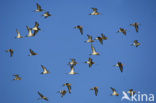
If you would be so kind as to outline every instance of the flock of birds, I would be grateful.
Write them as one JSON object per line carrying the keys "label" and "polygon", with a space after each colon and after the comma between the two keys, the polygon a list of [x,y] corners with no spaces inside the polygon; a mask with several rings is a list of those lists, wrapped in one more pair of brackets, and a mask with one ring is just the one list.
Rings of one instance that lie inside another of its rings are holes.
{"label": "flock of birds", "polygon": [[[100,43],[101,44],[103,44],[103,41],[109,39],[103,34],[102,34],[94,39],[93,39],[91,35],[87,35],[89,39],[84,42],[92,44],[91,45],[92,53],[89,55],[100,55],[100,53],[96,51],[95,47],[93,45],[93,41],[94,43],[97,39]],[[26,27],[28,31],[28,35],[24,36],[27,37],[32,37],[36,36],[36,34],[40,31],[39,24],[38,22],[35,22],[35,24],[33,28],[31,28],[27,26]],[[67,74],[74,75],[79,73],[76,73],[74,67],[79,63],[75,60],[77,59],[72,58],[70,62],[67,64],[69,65],[71,69],[69,73]],[[72,84],[70,83],[66,83],[62,85],[67,87],[67,90],[61,90],[57,92],[61,94],[61,98],[62,97],[67,93],[71,94]],[[52,15],[47,11],[41,8],[41,7],[37,2],[37,9],[33,11],[36,12],[41,12],[45,11],[45,13],[41,16],[44,16],[44,18],[47,18]],[[89,57],[87,62],[86,60],[85,63],[89,65],[89,68],[92,67],[93,63],[94,65],[95,63],[91,57]],[[40,73],[42,74],[48,74],[51,72],[43,65],[41,65],[43,72]],[[97,8],[92,8],[93,12],[88,15],[101,15],[101,13],[99,13]],[[78,25],[74,27],[74,28],[79,30],[81,35],[83,35],[83,26],[79,25]],[[119,61],[116,65],[113,66],[119,67],[120,71],[123,72],[123,63]],[[139,30],[139,23],[135,22],[133,24],[129,24],[134,27],[137,33]],[[116,89],[111,87],[112,93],[111,95],[115,96],[119,96],[119,94],[116,90]],[[127,30],[123,28],[119,28],[119,30],[117,32],[123,33],[121,34],[125,35],[127,34]],[[141,45],[142,44],[137,41],[139,40],[134,40],[134,42],[130,45],[137,47]],[[48,101],[48,97],[44,96],[43,94],[38,91],[38,93],[41,99]],[[89,90],[93,90],[95,92],[95,96],[99,95],[98,94],[98,87],[96,86],[92,88]],[[16,30],[17,34],[16,38],[21,39],[19,38],[24,38],[18,30],[17,28]],[[14,53],[14,49],[9,49],[5,51],[10,53],[10,57],[12,57]],[[34,56],[39,54],[35,52],[31,49],[30,48],[30,52],[29,56]],[[22,76],[21,78],[18,74],[14,74],[15,78],[12,80],[22,80]],[[137,92],[132,89],[130,89],[127,93],[131,94],[129,95],[131,96]]]}

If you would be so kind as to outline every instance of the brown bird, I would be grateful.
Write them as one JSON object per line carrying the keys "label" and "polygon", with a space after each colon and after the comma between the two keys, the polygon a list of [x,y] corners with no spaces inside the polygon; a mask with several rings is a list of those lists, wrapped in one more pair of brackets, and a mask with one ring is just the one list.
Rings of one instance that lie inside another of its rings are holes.
{"label": "brown bird", "polygon": [[72,67],[76,66],[78,63],[77,64],[76,59],[72,58],[70,62],[68,64]]}
{"label": "brown bird", "polygon": [[136,27],[135,28],[136,32],[138,32],[139,27],[139,23],[135,22],[135,23],[129,25]]}
{"label": "brown bird", "polygon": [[66,90],[62,90],[57,92],[60,93],[62,98],[63,98],[63,96],[68,92]]}
{"label": "brown bird", "polygon": [[44,16],[45,19],[49,17],[50,16],[52,15],[47,11],[48,12],[46,12],[41,16]]}
{"label": "brown bird", "polygon": [[83,27],[79,25],[78,25],[73,28],[78,29],[79,29],[82,36],[83,34]]}
{"label": "brown bird", "polygon": [[18,30],[17,28],[16,30],[17,34],[16,38],[23,38],[23,36],[21,36],[21,34]]}
{"label": "brown bird", "polygon": [[126,37],[127,31],[126,33],[127,30],[123,28],[121,28],[116,32],[122,32]]}
{"label": "brown bird", "polygon": [[92,44],[91,45],[92,53],[89,55],[101,55],[97,52],[96,51]]}
{"label": "brown bird", "polygon": [[102,13],[99,13],[97,8],[90,8],[94,11],[88,15],[100,15]]}
{"label": "brown bird", "polygon": [[38,3],[36,3],[37,9],[33,11],[37,12],[41,12],[44,11]]}
{"label": "brown bird", "polygon": [[103,40],[107,40],[109,38],[107,37],[102,33],[101,35]]}
{"label": "brown bird", "polygon": [[91,43],[95,41],[93,40],[91,35],[86,35],[88,36],[88,40],[84,41],[87,43]]}
{"label": "brown bird", "polygon": [[100,37],[96,37],[95,40],[99,40],[100,43],[103,44],[103,38],[99,36]]}
{"label": "brown bird", "polygon": [[71,65],[71,70],[68,74],[72,75],[79,74],[75,72],[74,66],[72,67]]}
{"label": "brown bird", "polygon": [[134,89],[131,89],[127,92],[131,95],[129,96],[132,96],[137,92],[132,90]]}
{"label": "brown bird", "polygon": [[14,53],[14,50],[13,49],[9,49],[5,51],[10,53],[10,57],[12,57]]}
{"label": "brown bird", "polygon": [[36,35],[33,33],[32,32],[32,28],[29,28],[27,25],[26,27],[28,31],[28,35],[25,37],[32,37]]}
{"label": "brown bird", "polygon": [[69,83],[65,83],[64,85],[63,83],[63,86],[67,86],[68,90],[68,91],[71,95],[71,88],[72,90],[71,85],[73,85]]}
{"label": "brown bird", "polygon": [[132,46],[136,46],[137,47],[141,45],[142,44],[137,41],[139,40],[134,40],[133,44],[130,45]]}
{"label": "brown bird", "polygon": [[17,74],[12,75],[16,77],[12,80],[22,80],[21,76],[20,78],[18,74]]}
{"label": "brown bird", "polygon": [[39,23],[37,22],[35,22],[35,26],[31,29],[34,30],[34,35],[36,35],[40,29],[39,27]]}
{"label": "brown bird", "polygon": [[31,49],[30,49],[30,53],[29,56],[30,56],[39,55],[36,53]]}
{"label": "brown bird", "polygon": [[48,101],[48,98],[46,97],[38,91],[38,93],[41,98],[42,99]]}
{"label": "brown bird", "polygon": [[43,70],[44,71],[40,73],[42,74],[49,74],[50,73],[45,66],[41,65],[41,66]]}
{"label": "brown bird", "polygon": [[98,87],[96,86],[94,87],[89,90],[94,90],[95,92],[95,96],[97,96],[98,92]]}
{"label": "brown bird", "polygon": [[119,67],[121,72],[123,72],[123,64],[120,62],[119,62],[115,65],[113,66]]}
{"label": "brown bird", "polygon": [[89,58],[87,62],[86,60],[85,63],[89,64],[89,68],[90,67],[94,64],[95,64],[92,59],[93,58]]}
{"label": "brown bird", "polygon": [[119,96],[119,95],[115,89],[111,87],[111,88],[113,92],[111,95],[114,96]]}

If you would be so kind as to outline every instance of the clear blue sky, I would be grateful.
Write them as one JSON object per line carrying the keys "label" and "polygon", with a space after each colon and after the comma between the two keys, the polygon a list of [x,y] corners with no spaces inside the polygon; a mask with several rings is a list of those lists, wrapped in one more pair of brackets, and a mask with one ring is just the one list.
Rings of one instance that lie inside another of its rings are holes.
{"label": "clear blue sky", "polygon": [[[156,0],[36,0],[0,0],[0,25],[1,29],[0,48],[1,69],[0,76],[0,99],[1,103],[44,103],[47,101],[37,100],[39,97],[36,91],[39,91],[49,98],[49,103],[121,103],[122,92],[132,88],[137,91],[141,91],[143,93],[156,93],[156,85],[155,81],[156,75],[156,45],[156,28]],[[87,38],[86,34],[90,34],[95,38],[99,33],[103,33],[109,38],[102,46],[99,42],[95,42],[94,45],[97,50],[102,55],[98,56],[89,56],[91,49],[89,44],[83,43]],[[23,36],[27,35],[26,24],[30,27],[34,26],[35,21],[39,22],[41,30],[36,36],[31,38],[15,39],[16,33],[16,28],[20,31]],[[62,84],[68,82],[72,84],[72,95],[68,94],[62,99],[59,94],[55,93],[59,90],[66,89]],[[75,68],[79,75],[65,75],[71,70],[67,64],[70,58],[76,58],[78,64]],[[38,3],[46,10],[50,12],[53,16],[46,19],[42,17],[42,13],[31,12],[36,9],[36,3]],[[97,7],[102,14],[103,15],[95,16],[87,15],[92,12],[91,7]],[[112,66],[119,61],[123,62],[125,64],[123,73],[122,74],[118,68]],[[89,59],[87,57],[92,57],[96,64],[92,68],[88,68],[88,65],[83,62]],[[139,22],[141,25],[138,33],[136,33],[134,28],[128,25],[134,22]],[[109,96],[112,92],[110,88],[111,87],[115,88],[121,94],[119,97]],[[51,74],[45,75],[40,74],[42,71],[41,64],[47,67],[47,69],[51,71]],[[139,40],[142,44],[141,47],[136,48],[129,45],[135,40]],[[84,28],[84,35],[81,35],[78,30],[72,28],[77,25],[82,25]],[[95,86],[99,86],[99,93],[97,97],[89,89]],[[8,54],[4,51],[12,47],[15,51],[14,55],[11,59]],[[13,77],[12,74],[19,74],[24,79],[20,81],[12,81]],[[127,36],[115,32],[121,27],[127,29]],[[29,49],[32,49],[40,55],[29,57]]]}

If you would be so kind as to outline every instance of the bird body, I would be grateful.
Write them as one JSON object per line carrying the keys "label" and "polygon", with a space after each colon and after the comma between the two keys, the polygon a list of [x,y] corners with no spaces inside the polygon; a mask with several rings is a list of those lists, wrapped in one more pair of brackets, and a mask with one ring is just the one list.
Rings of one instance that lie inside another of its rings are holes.
{"label": "bird body", "polygon": [[10,53],[10,57],[12,57],[14,53],[14,50],[13,49],[9,49],[5,51]]}
{"label": "bird body", "polygon": [[48,11],[46,12],[41,16],[44,16],[44,18],[49,18],[47,17],[51,16],[51,15]]}
{"label": "bird body", "polygon": [[65,83],[64,85],[63,83],[63,86],[67,86],[69,94],[70,92],[71,94],[71,85],[73,85],[69,83]]}
{"label": "bird body", "polygon": [[33,32],[32,34],[32,28],[29,28],[27,25],[26,27],[28,31],[28,35],[25,37],[31,37],[35,36]]}
{"label": "bird body", "polygon": [[18,30],[17,28],[16,30],[17,34],[16,38],[23,38],[23,36],[21,36],[21,34]]}
{"label": "bird body", "polygon": [[102,13],[99,13],[97,8],[90,8],[94,11],[88,15],[100,15]]}
{"label": "bird body", "polygon": [[63,96],[68,92],[66,90],[62,90],[57,92],[60,93],[62,98],[63,98]]}
{"label": "bird body", "polygon": [[49,74],[50,73],[45,66],[41,65],[41,66],[43,70],[44,71],[40,73],[42,74]]}
{"label": "bird body", "polygon": [[132,45],[132,46],[136,46],[137,47],[141,45],[142,44],[137,41],[139,40],[134,40],[133,44]]}
{"label": "bird body", "polygon": [[88,40],[84,41],[87,43],[91,43],[95,41],[93,40],[91,35],[86,35],[88,36]]}
{"label": "bird body", "polygon": [[112,91],[113,91],[112,95],[115,96],[119,96],[119,95],[115,89],[111,87]]}
{"label": "bird body", "polygon": [[39,55],[32,50],[32,49],[28,50],[30,51],[29,57],[30,56]]}
{"label": "bird body", "polygon": [[139,23],[135,22],[135,23],[129,25],[136,27],[135,28],[136,32],[138,32],[139,28]]}
{"label": "bird body", "polygon": [[95,96],[97,96],[98,92],[98,87],[96,86],[94,87],[89,90],[94,90],[95,92]]}
{"label": "bird body", "polygon": [[83,26],[79,25],[78,25],[73,28],[78,29],[79,29],[79,30],[82,36],[83,34]]}
{"label": "bird body", "polygon": [[37,9],[36,8],[35,12],[40,12],[44,11],[38,3],[36,3]]}
{"label": "bird body", "polygon": [[38,93],[41,98],[42,99],[48,101],[48,98],[46,97],[38,91]]}
{"label": "bird body", "polygon": [[127,33],[126,30],[127,32],[127,30],[123,28],[121,28],[116,32],[122,32],[126,37]]}
{"label": "bird body", "polygon": [[95,64],[92,59],[93,58],[89,58],[88,61],[84,62],[90,65],[88,66],[90,67],[94,64]]}
{"label": "bird body", "polygon": [[92,44],[91,45],[92,53],[89,55],[101,55],[97,52],[96,51]]}
{"label": "bird body", "polygon": [[72,62],[67,63],[72,67],[73,67],[77,65],[78,63],[77,64],[76,59],[72,58],[71,61]]}
{"label": "bird body", "polygon": [[18,74],[14,74],[16,75],[12,75],[16,77],[12,80],[22,80],[21,76],[20,78]]}

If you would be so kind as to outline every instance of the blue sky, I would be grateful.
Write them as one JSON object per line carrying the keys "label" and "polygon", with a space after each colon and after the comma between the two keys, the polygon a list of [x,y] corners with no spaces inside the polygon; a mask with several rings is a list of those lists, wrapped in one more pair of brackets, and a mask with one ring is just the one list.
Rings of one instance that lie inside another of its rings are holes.
{"label": "blue sky", "polygon": [[[8,103],[12,102],[15,103],[40,103],[43,101],[37,100],[39,97],[36,91],[39,91],[49,98],[49,103],[105,103],[103,102],[112,103],[121,103],[122,92],[132,88],[137,91],[141,91],[141,93],[148,93],[156,94],[156,85],[155,81],[156,65],[156,48],[155,43],[156,33],[155,29],[156,25],[155,21],[156,15],[156,0],[76,0],[32,0],[16,0],[12,1],[8,0],[1,0],[0,7],[0,27],[2,28],[0,32],[1,36],[0,41],[1,73],[0,71],[1,79],[0,98],[1,102]],[[98,52],[100,52],[101,56],[90,56],[91,49],[90,44],[84,43],[87,38],[87,34],[97,37],[100,33],[104,33],[109,39],[102,45],[97,41],[93,44]],[[29,38],[15,39],[17,28],[23,36],[27,35],[26,25],[33,28],[35,21],[39,22],[41,30],[35,37]],[[71,58],[75,58],[79,64],[75,68],[79,74],[74,76],[65,74],[69,72],[70,68],[67,64]],[[72,83],[72,94],[66,94],[63,99],[56,92],[59,90],[67,89],[61,85],[67,82]],[[42,18],[42,13],[31,12],[36,9],[36,3],[40,4],[42,8],[50,12],[52,16],[46,19]],[[92,12],[91,7],[97,7],[102,15],[96,16],[87,15]],[[112,66],[119,61],[123,62],[124,66],[124,70],[122,74],[119,69]],[[140,28],[138,33],[136,33],[134,28],[128,25],[135,22],[140,22]],[[47,67],[47,68],[52,74],[44,75],[39,74],[42,72],[41,64]],[[80,35],[79,31],[73,28],[75,25],[82,25],[84,28],[84,35]],[[99,93],[97,97],[89,89],[95,86],[99,86]],[[14,55],[11,59],[8,54],[4,51],[12,47],[15,51]],[[91,57],[95,63],[91,69],[88,65],[84,63],[90,57]],[[119,97],[109,95],[112,93],[110,87],[116,88],[120,95]],[[137,48],[129,45],[135,40],[139,40],[142,44]],[[20,81],[13,81],[13,74],[19,74],[24,79]],[[127,36],[122,35],[122,33],[116,33],[120,27],[127,29]],[[32,49],[40,55],[29,57],[29,49]]]}

